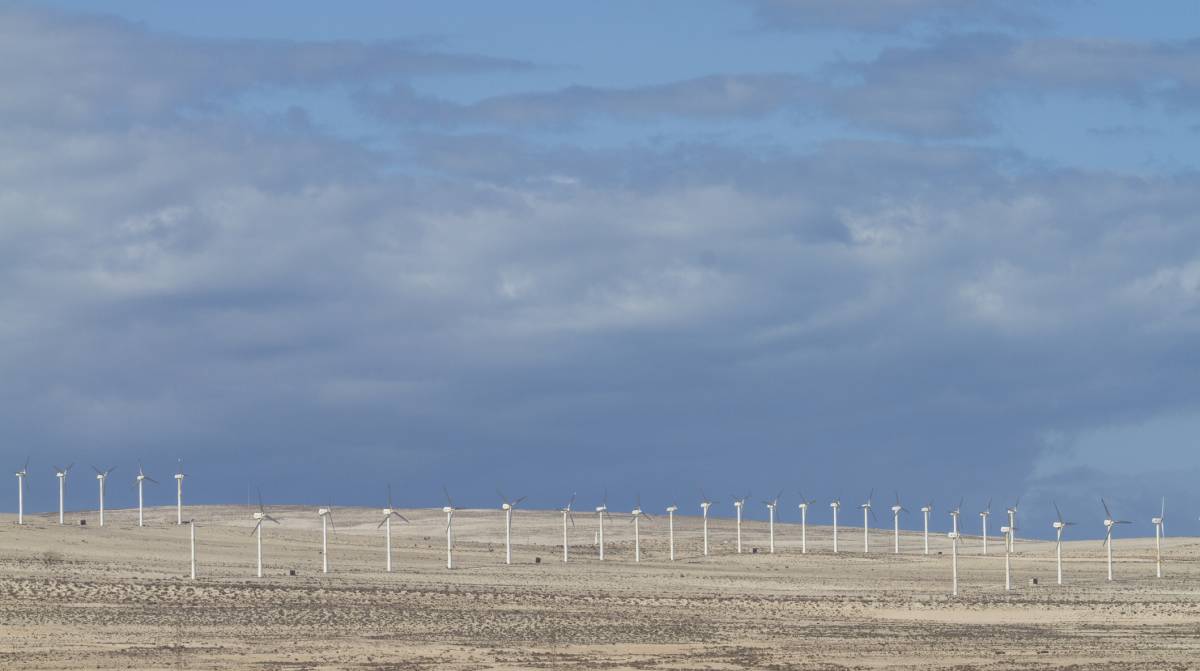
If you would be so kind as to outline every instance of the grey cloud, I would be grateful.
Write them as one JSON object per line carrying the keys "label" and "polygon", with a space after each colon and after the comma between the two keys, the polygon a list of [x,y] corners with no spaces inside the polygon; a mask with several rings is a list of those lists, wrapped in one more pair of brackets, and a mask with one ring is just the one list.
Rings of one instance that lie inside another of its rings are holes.
{"label": "grey cloud", "polygon": [[1045,22],[1038,17],[1032,6],[1018,7],[1016,3],[992,1],[962,2],[954,0],[895,0],[884,2],[868,0],[852,0],[833,3],[816,0],[743,0],[752,10],[759,25],[772,30],[814,31],[831,29],[883,33],[904,31],[921,26],[933,26],[943,28],[969,26],[973,27],[996,26],[1028,27],[1041,25]]}
{"label": "grey cloud", "polygon": [[474,55],[435,52],[410,43],[302,42],[194,38],[153,33],[138,25],[117,19],[7,7],[0,9],[0,77],[6,84],[6,94],[0,104],[0,117],[9,120],[86,124],[148,118],[206,107],[236,93],[267,88],[328,86],[375,81],[393,81],[416,75],[469,73],[521,69],[529,66],[518,61]]}

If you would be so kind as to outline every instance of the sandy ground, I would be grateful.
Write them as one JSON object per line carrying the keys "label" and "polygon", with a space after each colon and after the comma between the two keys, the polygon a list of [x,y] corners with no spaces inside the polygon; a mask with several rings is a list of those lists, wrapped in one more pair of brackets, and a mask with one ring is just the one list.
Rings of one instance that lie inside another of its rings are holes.
{"label": "sandy ground", "polygon": [[174,526],[174,508],[148,509],[146,528],[137,528],[135,510],[109,511],[102,529],[94,513],[72,513],[70,526],[57,526],[57,515],[28,516],[22,528],[12,515],[0,516],[0,668],[41,669],[740,669],[1048,669],[1200,669],[1200,541],[1173,537],[1164,542],[1164,579],[1155,579],[1153,539],[1117,538],[1116,582],[1106,582],[1102,543],[1092,540],[1064,543],[1065,586],[1054,585],[1054,544],[1020,541],[1013,559],[1014,590],[1004,592],[1002,543],[993,539],[988,556],[981,556],[979,537],[965,538],[960,555],[960,596],[951,598],[949,542],[942,533],[931,537],[931,556],[922,555],[920,533],[902,533],[900,555],[893,555],[891,529],[873,532],[871,554],[862,554],[862,528],[841,528],[839,555],[831,554],[831,528],[808,526],[809,554],[801,554],[799,524],[777,524],[777,554],[767,554],[767,527],[762,521],[743,524],[744,554],[735,554],[733,520],[712,520],[713,556],[701,557],[699,517],[676,518],[678,561],[668,562],[665,517],[643,526],[643,563],[633,563],[633,525],[615,516],[606,526],[606,559],[600,562],[593,544],[596,515],[577,515],[570,563],[562,564],[561,515],[520,509],[514,517],[514,565],[504,566],[503,519],[500,510],[464,510],[455,517],[456,569],[445,569],[444,515],[438,510],[404,510],[411,523],[393,525],[394,573],[386,574],[378,510],[338,509],[329,552],[332,572],[321,574],[320,524],[314,508],[274,507],[282,525],[269,525],[264,542],[265,578],[254,578],[255,546],[248,509],[232,506],[187,509],[197,522],[199,580],[188,580],[188,526]]}

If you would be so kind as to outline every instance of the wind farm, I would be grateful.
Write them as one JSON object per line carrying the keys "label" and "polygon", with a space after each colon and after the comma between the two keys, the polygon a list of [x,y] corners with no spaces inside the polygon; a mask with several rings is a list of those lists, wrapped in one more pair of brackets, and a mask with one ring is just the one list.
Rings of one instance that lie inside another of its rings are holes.
{"label": "wind farm", "polygon": [[[0,516],[0,613],[8,624],[0,630],[0,648],[20,648],[36,668],[71,668],[72,656],[41,634],[73,626],[73,648],[94,650],[99,668],[170,667],[183,657],[192,666],[248,667],[285,653],[300,666],[332,668],[420,657],[441,668],[503,668],[535,659],[558,668],[668,668],[704,667],[716,658],[728,666],[770,666],[808,655],[826,665],[889,664],[883,648],[929,668],[989,668],[998,654],[1017,667],[1046,662],[1042,647],[1057,644],[1056,663],[1085,658],[1115,666],[1156,661],[1168,666],[1200,653],[1200,643],[1187,632],[1200,622],[1195,605],[1200,589],[1200,540],[1189,538],[1154,539],[1152,526],[1122,536],[1114,582],[1107,581],[1107,547],[1093,539],[1018,539],[1013,553],[983,553],[980,538],[935,525],[925,556],[923,528],[867,528],[873,539],[901,552],[833,554],[831,518],[801,522],[799,514],[742,518],[743,553],[737,553],[737,516],[709,516],[710,555],[703,555],[704,516],[671,513],[673,529],[650,524],[639,500],[629,514],[630,531],[609,525],[603,563],[583,524],[572,526],[571,504],[523,507],[517,535],[497,524],[495,508],[455,506],[448,498],[444,508],[389,505],[387,516],[410,521],[391,530],[396,562],[391,573],[378,561],[380,509],[340,504],[334,531],[332,506],[264,505],[192,505],[183,529],[176,525],[174,501],[145,506],[140,517],[138,507],[106,507],[106,526],[57,525],[57,511]],[[631,632],[618,622],[648,618],[668,623]],[[1153,649],[1127,645],[1145,635],[1171,642]],[[274,641],[245,636],[246,628],[269,626]],[[302,636],[319,616],[326,637]],[[1055,583],[1059,558],[1070,573],[1065,585]],[[140,632],[114,644],[113,632],[134,627]],[[1156,546],[1168,570],[1156,578]],[[97,511],[72,512],[72,518],[99,519]],[[854,642],[828,649],[818,642],[838,639]],[[569,562],[562,561],[565,540],[573,542]],[[679,611],[688,613],[687,624],[671,624]],[[80,599],[84,591],[104,596],[97,602]],[[151,612],[138,605],[148,599],[161,605]],[[261,556],[245,536],[261,538]]]}

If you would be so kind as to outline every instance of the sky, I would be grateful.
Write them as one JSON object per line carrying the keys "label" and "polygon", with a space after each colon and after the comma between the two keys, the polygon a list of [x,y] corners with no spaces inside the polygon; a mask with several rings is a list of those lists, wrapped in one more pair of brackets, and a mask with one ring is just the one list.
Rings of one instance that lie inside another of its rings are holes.
{"label": "sky", "polygon": [[[559,507],[577,491],[579,506],[698,508],[702,490],[719,502],[713,514],[732,514],[731,496],[751,494],[751,516],[766,517],[763,501],[782,491],[783,520],[794,521],[801,498],[890,505],[897,494],[911,511],[932,499],[937,525],[960,499],[967,515],[1021,501],[1020,536],[1048,536],[1056,502],[1082,537],[1103,535],[1101,497],[1142,536],[1166,496],[1169,533],[1200,534],[1200,449],[1200,196],[1200,6],[1195,3],[890,1],[706,0],[693,2],[193,3],[60,1],[0,4],[0,454],[16,470],[30,458],[29,508],[50,511],[57,504],[53,465],[73,462],[67,507],[94,506],[93,466],[114,467],[109,505],[133,505],[137,463],[165,483],[183,458],[190,502],[241,502],[258,488],[267,502],[381,506],[389,482],[399,506],[441,506],[444,485],[460,506],[498,506],[497,488],[535,508]],[[148,500],[171,502],[167,483]]]}

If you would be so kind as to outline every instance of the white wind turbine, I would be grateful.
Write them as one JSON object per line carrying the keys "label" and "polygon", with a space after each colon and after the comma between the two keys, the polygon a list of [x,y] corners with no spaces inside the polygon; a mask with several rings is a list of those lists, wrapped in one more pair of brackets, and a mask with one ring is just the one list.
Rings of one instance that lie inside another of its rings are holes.
{"label": "white wind turbine", "polygon": [[182,525],[182,483],[186,475],[183,471],[182,464],[183,459],[179,459],[178,462],[177,473],[173,476],[177,484],[177,525]]}
{"label": "white wind turbine", "polygon": [[454,507],[452,500],[445,486],[442,487],[447,501],[447,505],[443,506],[443,511],[447,517],[446,531],[447,545],[447,569],[453,569],[453,539],[452,520],[457,508]]}
{"label": "white wind turbine", "polygon": [[59,486],[59,524],[64,525],[64,509],[65,481],[69,471],[73,466],[73,462],[63,469],[55,465],[54,467]]}
{"label": "white wind turbine", "polygon": [[196,552],[195,523],[194,519],[189,521],[190,547],[190,578],[195,581],[196,578]]}
{"label": "white wind turbine", "polygon": [[[1009,527],[1015,530],[1017,527],[1016,522],[1016,518],[1018,510],[1020,497],[1018,497],[1012,506],[1006,509],[1009,520]],[[1008,552],[1015,552],[1015,533],[1010,533],[1007,540]]]}
{"label": "white wind turbine", "polygon": [[332,506],[330,502],[326,507],[322,507],[317,510],[322,523],[322,573],[328,573],[329,571],[327,537],[327,526],[336,533],[336,528],[332,516]]}
{"label": "white wind turbine", "polygon": [[261,491],[258,494],[259,506],[259,510],[253,514],[253,519],[256,520],[256,524],[251,534],[256,535],[257,555],[257,577],[261,578],[263,576],[262,561],[262,547],[263,523],[268,520],[279,525],[278,521],[266,512],[262,502]]}
{"label": "white wind turbine", "polygon": [[1161,539],[1165,538],[1165,497],[1161,500],[1160,516],[1151,518],[1152,523],[1155,527],[1156,563],[1156,578],[1162,578],[1161,545]]}
{"label": "white wind turbine", "polygon": [[569,546],[567,525],[569,519],[572,529],[575,525],[572,509],[573,504],[576,498],[576,494],[574,492],[565,507],[558,509],[563,518],[563,562],[567,564],[569,557]]}
{"label": "white wind turbine", "polygon": [[505,563],[511,565],[511,522],[514,509],[519,504],[527,497],[523,496],[514,501],[510,501],[498,488],[497,493],[502,500],[502,504],[501,508],[504,513],[505,519],[505,540],[506,548]]}
{"label": "white wind turbine", "polygon": [[734,496],[733,503],[736,510],[736,551],[738,554],[742,553],[742,535],[741,530],[742,512],[745,502],[749,496],[749,494],[739,499]]}
{"label": "white wind turbine", "polygon": [[982,531],[982,554],[987,556],[988,540],[988,522],[992,501],[990,498],[984,510],[979,513],[981,519]]}
{"label": "white wind turbine", "polygon": [[774,523],[779,500],[782,494],[782,489],[773,500],[765,503],[769,511],[769,553],[775,553],[774,530]]}
{"label": "white wind turbine", "polygon": [[701,489],[702,500],[700,504],[702,510],[703,526],[703,556],[709,556],[709,536],[708,523],[709,511],[713,503]]}
{"label": "white wind turbine", "polygon": [[383,527],[385,531],[386,563],[386,572],[392,572],[391,526],[391,521],[393,517],[397,518],[407,523],[410,521],[394,509],[390,484],[387,484],[387,502],[386,506],[382,511],[383,518],[377,528]]}
{"label": "white wind turbine", "polygon": [[1107,549],[1107,581],[1113,581],[1112,564],[1112,534],[1115,526],[1121,524],[1130,524],[1129,521],[1114,519],[1103,497],[1101,501],[1106,513],[1106,517],[1104,521],[1104,525],[1106,529],[1106,536],[1103,542]]}
{"label": "white wind turbine", "polygon": [[26,461],[22,468],[15,473],[18,480],[18,525],[23,525],[23,506],[25,479],[28,474],[29,457]]}
{"label": "white wind turbine", "polygon": [[145,480],[157,485],[158,482],[145,474],[141,464],[139,461],[139,469],[136,478],[136,483],[138,490],[138,523],[139,527],[144,526],[143,519],[143,501],[144,503],[143,491]]}
{"label": "white wind turbine", "polygon": [[859,505],[863,509],[864,529],[864,534],[863,538],[864,546],[864,554],[869,553],[869,523],[868,516],[873,517],[875,515],[872,507],[873,489],[872,489],[866,503]]}
{"label": "white wind turbine", "polygon": [[810,500],[804,499],[802,492],[799,492],[802,500],[798,506],[801,515],[802,533],[802,554],[806,554],[807,550],[806,545],[806,524],[807,512],[810,505],[815,504],[816,500]]}
{"label": "white wind turbine", "polygon": [[1052,524],[1056,534],[1056,554],[1057,576],[1057,584],[1062,586],[1062,536],[1066,528],[1075,524],[1071,522],[1064,521],[1060,511],[1055,501],[1054,505],[1057,519]]}
{"label": "white wind turbine", "polygon": [[958,596],[958,570],[957,551],[960,538],[960,534],[956,531],[951,530],[948,534],[952,547],[952,595]]}
{"label": "white wind turbine", "polygon": [[895,502],[891,509],[893,513],[894,523],[894,554],[899,554],[899,519],[900,513],[908,513],[909,511],[902,506],[897,491],[895,494]]}
{"label": "white wind turbine", "polygon": [[929,516],[933,509],[933,504],[931,500],[930,502],[920,508],[923,515],[924,525],[924,554],[929,555]]}
{"label": "white wind turbine", "polygon": [[670,561],[675,561],[674,525],[673,519],[675,513],[678,509],[678,505],[674,503],[666,508],[668,515],[669,539],[669,557]]}
{"label": "white wind turbine", "polygon": [[1005,536],[1006,541],[1005,564],[1005,591],[1011,591],[1011,558],[1012,552],[1008,549],[1012,546],[1008,541],[1015,532],[1014,527],[1002,526],[1001,531]]}
{"label": "white wind turbine", "polygon": [[634,526],[635,536],[635,562],[640,562],[640,520],[643,518],[651,522],[651,517],[643,511],[640,502],[640,496],[638,494],[635,507],[631,512],[632,522]]}
{"label": "white wind turbine", "polygon": [[832,517],[833,521],[832,536],[833,554],[838,554],[838,514],[841,504],[840,499],[835,498],[830,504],[832,511]]}
{"label": "white wind turbine", "polygon": [[111,467],[103,472],[93,465],[92,467],[96,474],[99,486],[99,526],[104,527],[104,515],[105,509],[104,502],[107,477],[116,467]]}

